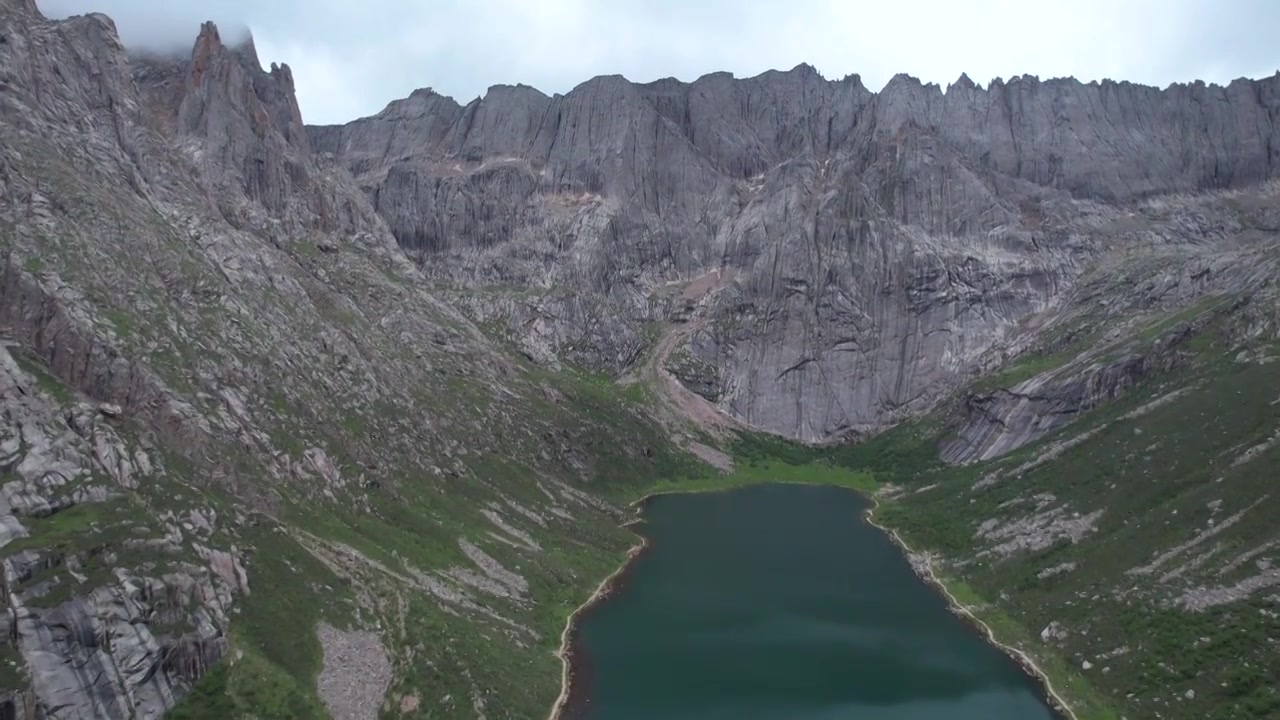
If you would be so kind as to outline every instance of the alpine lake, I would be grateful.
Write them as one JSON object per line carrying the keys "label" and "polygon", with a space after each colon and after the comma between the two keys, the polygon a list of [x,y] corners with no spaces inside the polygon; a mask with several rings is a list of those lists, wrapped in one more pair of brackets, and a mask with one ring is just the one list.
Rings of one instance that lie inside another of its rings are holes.
{"label": "alpine lake", "polygon": [[609,595],[582,613],[572,642],[573,692],[565,716],[576,720],[1058,720],[1039,683],[1007,655],[984,640],[976,628],[950,611],[946,599],[915,574],[899,546],[863,517],[870,501],[854,492],[838,487],[768,484],[720,492],[659,495],[645,500],[639,532],[648,540],[645,548],[623,571]]}

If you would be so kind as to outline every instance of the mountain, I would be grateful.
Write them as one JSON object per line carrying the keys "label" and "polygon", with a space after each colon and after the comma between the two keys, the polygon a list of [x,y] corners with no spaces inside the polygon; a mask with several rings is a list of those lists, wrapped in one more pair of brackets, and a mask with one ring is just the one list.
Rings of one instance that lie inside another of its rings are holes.
{"label": "mountain", "polygon": [[[389,105],[382,113],[344,125],[307,128],[313,146],[350,169],[403,248],[439,280],[470,290],[476,285],[536,288],[550,296],[507,319],[514,332],[535,322],[529,343],[563,348],[575,360],[616,372],[633,360],[634,335],[612,324],[596,330],[600,317],[626,317],[633,325],[664,317],[653,301],[657,287],[712,272],[722,273],[729,285],[705,311],[705,325],[690,335],[687,350],[707,371],[698,381],[709,401],[753,426],[810,442],[874,431],[929,407],[1004,352],[1020,324],[1068,296],[1087,267],[1116,246],[1132,246],[1141,229],[1124,223],[1134,204],[1159,195],[1252,187],[1280,174],[1280,76],[1219,86],[1178,85],[1162,90],[1125,83],[1019,78],[979,88],[963,76],[944,91],[899,74],[877,95],[855,76],[829,82],[804,65],[747,79],[717,73],[687,84],[670,79],[639,85],[616,76],[594,78],[562,96],[548,97],[528,87],[497,86],[465,107],[425,89]],[[1199,242],[1200,229],[1161,225],[1152,229],[1174,241]],[[565,293],[588,297],[597,311],[580,315],[563,307]]]}
{"label": "mountain", "polygon": [[1079,717],[1266,718],[1277,712],[1277,577],[1280,357],[1280,78],[1166,88],[1024,77],[979,88],[964,77],[944,91],[901,76],[874,94],[855,77],[828,82],[807,66],[743,80],[716,73],[691,83],[594,78],[561,97],[504,85],[465,107],[425,89],[346,126],[305,126],[288,66],[262,67],[252,42],[228,46],[210,23],[179,58],[130,53],[102,14],[48,21],[30,0],[0,0],[0,548],[9,630],[0,646],[0,718],[540,717],[557,702],[566,621],[631,547],[628,503],[656,488],[709,487],[810,472],[874,474],[880,521],[1002,641],[1034,659]]}
{"label": "mountain", "polygon": [[[0,120],[3,271],[0,275],[0,462],[8,641],[1,645],[5,711],[17,717],[157,717],[207,676],[218,698],[206,718],[254,711],[314,715],[344,687],[315,694],[323,650],[315,622],[324,616],[340,644],[370,638],[380,672],[369,676],[379,696],[393,677],[381,642],[354,627],[400,633],[396,647],[453,648],[448,653],[395,654],[395,693],[435,705],[445,695],[510,716],[549,705],[558,687],[558,623],[629,543],[613,505],[582,491],[621,466],[633,481],[673,472],[684,460],[654,421],[586,376],[553,375],[524,363],[433,293],[349,176],[316,159],[300,121],[288,68],[261,69],[249,48],[227,47],[207,24],[186,58],[128,57],[109,19],[100,15],[47,22],[29,3],[0,3]],[[505,670],[482,662],[481,634],[503,638],[537,678],[489,700]]]}

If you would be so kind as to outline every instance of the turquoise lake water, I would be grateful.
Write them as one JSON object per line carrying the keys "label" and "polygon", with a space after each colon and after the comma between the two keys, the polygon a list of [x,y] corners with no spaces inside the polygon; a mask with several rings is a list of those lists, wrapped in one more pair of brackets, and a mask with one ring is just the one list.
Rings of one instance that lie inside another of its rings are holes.
{"label": "turquoise lake water", "polygon": [[904,556],[883,533],[863,521],[866,499],[840,488],[788,485],[767,485],[720,493],[657,496],[646,503],[640,529],[652,545],[631,565],[618,592],[586,613],[579,624],[574,653],[575,695],[571,717],[584,720],[1056,720],[1036,682],[947,608],[944,599],[914,575]]}

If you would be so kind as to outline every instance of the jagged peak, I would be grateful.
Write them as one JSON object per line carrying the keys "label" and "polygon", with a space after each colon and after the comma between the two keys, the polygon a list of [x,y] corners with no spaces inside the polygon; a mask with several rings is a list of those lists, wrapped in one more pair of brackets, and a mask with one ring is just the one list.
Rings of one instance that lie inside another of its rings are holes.
{"label": "jagged peak", "polygon": [[886,91],[889,87],[908,86],[914,86],[918,87],[922,86],[922,82],[916,77],[904,72],[900,72],[893,75],[885,86]]}
{"label": "jagged peak", "polygon": [[727,71],[714,71],[701,76],[696,80],[723,79],[733,80],[737,79],[734,73]]}
{"label": "jagged peak", "polygon": [[462,107],[455,99],[438,92],[430,86],[414,89],[408,96],[390,101],[383,109],[376,114],[357,119],[381,118],[417,115],[433,105],[440,104],[455,110]]}
{"label": "jagged peak", "polygon": [[600,92],[605,91],[616,92],[624,96],[637,91],[638,86],[633,83],[621,74],[615,73],[611,74],[604,74],[595,76],[575,86],[565,97],[574,96],[579,93],[588,92]]}
{"label": "jagged peak", "polygon": [[291,71],[287,65],[272,64],[269,73],[260,65],[251,35],[246,28],[236,36],[234,43],[227,43],[217,24],[209,21],[202,24],[186,66],[187,90],[178,107],[179,126],[188,132],[202,132],[211,120],[217,123],[236,123],[239,115],[260,138],[274,131],[280,133],[287,143],[301,150],[306,150],[306,140]]}
{"label": "jagged peak", "polygon": [[976,89],[977,85],[966,73],[962,72],[955,82],[948,86],[947,90],[949,91],[953,88],[958,88],[968,90]]}
{"label": "jagged peak", "polygon": [[577,87],[604,85],[609,86],[624,84],[631,85],[630,81],[624,76],[618,73],[612,73],[610,74],[603,74],[595,76],[579,84]]}
{"label": "jagged peak", "polygon": [[[232,50],[240,55],[253,64],[256,69],[262,67],[256,47],[256,45],[252,31],[246,28],[244,33],[244,37],[230,46]],[[272,63],[272,72],[276,71],[278,67],[276,63]],[[287,65],[280,66],[287,71],[288,69]]]}
{"label": "jagged peak", "polygon": [[[801,63],[788,70],[784,70],[775,68],[767,70],[747,79],[748,80],[764,80],[772,78],[791,78],[795,77],[804,78],[810,77],[825,81],[825,78],[819,73],[815,67],[807,63]],[[731,78],[737,79],[731,74]]]}
{"label": "jagged peak", "polygon": [[196,40],[196,47],[206,46],[210,47],[215,46],[221,46],[222,42],[220,32],[216,23],[212,21],[206,21],[201,24]]}
{"label": "jagged peak", "polygon": [[253,77],[267,74],[278,83],[279,91],[284,95],[291,106],[296,107],[295,86],[291,69],[287,64],[271,62],[269,71],[264,69],[260,61],[252,33],[247,26],[239,29],[231,42],[226,42],[217,24],[212,21],[205,21],[201,26],[190,56],[188,71],[193,86],[198,86],[203,82],[205,74],[209,68],[219,63],[221,57],[239,65]]}
{"label": "jagged peak", "polygon": [[649,82],[640,84],[641,87],[662,90],[686,88],[688,84],[673,76],[666,76]]}
{"label": "jagged peak", "polygon": [[192,85],[198,88],[202,83],[206,70],[225,49],[217,25],[211,21],[202,23],[192,51],[189,71]]}
{"label": "jagged peak", "polygon": [[942,95],[944,90],[937,83],[929,82],[923,82],[918,78],[906,73],[897,73],[887,82],[878,94],[885,95],[892,95],[902,92],[913,93],[922,90],[928,93]]}
{"label": "jagged peak", "polygon": [[487,90],[484,97],[509,95],[516,96],[533,96],[542,99],[548,98],[545,94],[532,86],[522,83],[513,84],[499,83],[490,86]]}
{"label": "jagged peak", "polygon": [[[208,57],[217,52],[228,51],[243,60],[255,70],[263,70],[256,48],[256,44],[251,30],[246,26],[239,30],[230,42],[224,42],[222,34],[217,24],[212,21],[205,21],[201,25],[192,53],[192,58],[201,57]],[[277,67],[273,62],[273,70]]]}

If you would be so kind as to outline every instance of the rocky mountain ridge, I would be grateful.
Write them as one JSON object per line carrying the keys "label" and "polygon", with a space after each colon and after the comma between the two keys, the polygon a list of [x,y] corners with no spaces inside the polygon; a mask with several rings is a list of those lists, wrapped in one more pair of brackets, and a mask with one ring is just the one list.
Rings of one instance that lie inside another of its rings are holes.
{"label": "rocky mountain ridge", "polygon": [[1123,226],[1135,202],[1160,194],[1248,187],[1274,177],[1280,164],[1280,75],[1221,86],[1175,85],[1163,90],[1124,83],[1018,78],[980,88],[963,77],[945,91],[901,74],[874,94],[855,76],[831,82],[802,66],[742,80],[720,72],[687,84],[670,79],[637,85],[617,76],[595,77],[566,94],[548,97],[527,86],[498,86],[464,107],[427,89],[390,104],[382,113],[343,125],[307,128],[315,151],[333,156],[354,174],[397,238],[433,278],[469,293],[476,288],[533,288],[538,295],[507,315],[510,329],[528,342],[617,373],[631,359],[632,333],[616,325],[586,337],[578,330],[618,316],[634,327],[673,317],[656,289],[718,270],[732,276],[731,288],[706,310],[710,325],[690,338],[687,350],[719,373],[704,380],[720,409],[763,429],[811,442],[877,429],[927,407],[967,380],[1019,325],[1064,298],[1083,270],[1111,247],[1135,241]]}
{"label": "rocky mountain ridge", "polygon": [[[497,85],[465,106],[426,87],[390,104],[381,113],[337,126],[311,126],[320,151],[377,159],[424,155],[475,163],[498,157],[521,158],[537,168],[552,167],[548,182],[564,189],[635,189],[625,183],[643,180],[607,172],[593,179],[572,166],[602,154],[634,129],[660,121],[657,139],[636,149],[694,153],[721,174],[748,179],[805,153],[827,158],[866,144],[865,134],[891,136],[905,129],[930,132],[991,172],[1070,192],[1083,200],[1126,201],[1159,194],[1247,186],[1275,176],[1277,162],[1275,116],[1280,79],[1239,79],[1225,86],[1198,81],[1161,88],[1108,80],[1084,83],[1071,78],[1040,79],[1029,75],[991,81],[984,89],[964,75],[946,88],[899,73],[878,93],[866,89],[858,75],[828,81],[804,63],[793,69],[740,79],[721,71],[688,83],[669,78],[638,85],[618,75],[594,77],[564,95],[548,96],[527,85]],[[616,100],[615,114],[630,118],[611,121],[601,108]]]}

